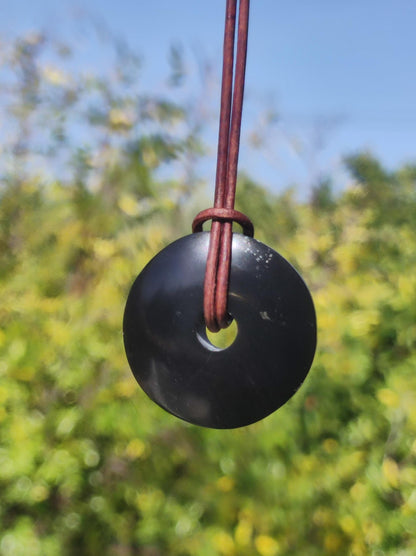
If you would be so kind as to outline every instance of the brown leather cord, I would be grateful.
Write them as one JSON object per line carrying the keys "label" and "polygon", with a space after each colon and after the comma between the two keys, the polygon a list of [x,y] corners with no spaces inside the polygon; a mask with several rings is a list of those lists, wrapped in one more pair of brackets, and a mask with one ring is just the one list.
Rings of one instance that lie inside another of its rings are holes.
{"label": "brown leather cord", "polygon": [[253,226],[248,217],[234,209],[244,89],[250,0],[240,0],[239,9],[237,52],[235,68],[234,87],[232,82],[233,78],[235,31],[236,22],[237,0],[227,0],[226,11],[220,117],[215,194],[213,208],[202,211],[195,218],[193,224],[193,232],[202,231],[202,225],[205,220],[212,219],[204,287],[204,316],[208,329],[215,333],[231,324],[232,318],[227,311],[227,305],[232,243],[232,222],[237,221],[243,228],[245,235],[253,236],[254,231]]}

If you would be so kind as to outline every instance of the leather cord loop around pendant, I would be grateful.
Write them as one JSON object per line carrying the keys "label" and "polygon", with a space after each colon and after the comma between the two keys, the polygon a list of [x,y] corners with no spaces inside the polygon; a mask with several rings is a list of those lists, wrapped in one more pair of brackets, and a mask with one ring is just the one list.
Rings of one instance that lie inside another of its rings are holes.
{"label": "leather cord loop around pendant", "polygon": [[193,221],[192,228],[193,233],[202,232],[203,230],[203,224],[209,220],[224,222],[237,222],[242,228],[244,235],[251,237],[254,237],[254,227],[250,219],[244,214],[234,209],[220,208],[215,208],[213,207],[202,211],[197,214]]}

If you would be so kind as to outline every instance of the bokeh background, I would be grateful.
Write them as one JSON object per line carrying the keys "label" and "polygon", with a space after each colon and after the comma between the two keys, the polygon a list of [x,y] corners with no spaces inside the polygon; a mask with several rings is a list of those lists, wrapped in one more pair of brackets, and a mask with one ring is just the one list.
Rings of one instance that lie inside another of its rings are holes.
{"label": "bokeh background", "polygon": [[0,5],[0,554],[7,556],[92,555],[188,556],[365,555],[413,556],[416,552],[416,236],[414,223],[416,204],[414,34],[412,30],[416,8],[414,2],[352,2],[344,6],[323,2],[252,2],[246,96],[237,207],[253,219],[257,238],[280,252],[300,271],[313,293],[318,317],[319,345],[313,368],[299,392],[279,411],[256,425],[232,431],[205,430],[177,420],[152,403],[134,382],[123,352],[121,324],[126,296],[137,273],[164,245],[189,232],[193,215],[212,203],[219,96],[224,1],[84,2],[17,1]]}

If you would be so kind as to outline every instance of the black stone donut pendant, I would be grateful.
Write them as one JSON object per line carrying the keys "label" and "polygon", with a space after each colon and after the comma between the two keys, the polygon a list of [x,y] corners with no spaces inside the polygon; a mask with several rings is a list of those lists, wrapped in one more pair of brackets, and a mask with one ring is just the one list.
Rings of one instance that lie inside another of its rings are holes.
{"label": "black stone donut pendant", "polygon": [[203,295],[205,270],[209,241],[209,231],[186,236],[172,243],[153,258],[136,279],[129,294],[124,316],[124,342],[128,360],[136,380],[151,399],[173,415],[196,425],[220,429],[241,427],[256,422],[273,412],[291,398],[303,382],[312,364],[316,346],[316,318],[311,296],[303,280],[291,265],[275,251],[255,239],[233,233],[232,256],[228,304],[228,310],[237,323],[238,333],[233,343],[223,350],[213,346],[207,337],[203,313]]}

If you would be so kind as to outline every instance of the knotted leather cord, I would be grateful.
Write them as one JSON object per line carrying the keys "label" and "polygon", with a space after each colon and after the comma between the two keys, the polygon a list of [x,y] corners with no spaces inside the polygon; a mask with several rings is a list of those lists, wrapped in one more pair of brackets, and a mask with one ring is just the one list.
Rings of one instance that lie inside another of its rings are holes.
{"label": "knotted leather cord", "polygon": [[221,103],[214,207],[200,212],[195,218],[193,224],[193,232],[202,231],[202,223],[212,218],[204,287],[204,316],[207,328],[213,332],[217,332],[222,328],[226,328],[233,321],[227,310],[227,304],[232,244],[232,222],[237,221],[243,228],[243,232],[252,237],[254,233],[253,225],[248,217],[234,209],[243,99],[246,61],[249,12],[249,0],[240,0],[239,9],[237,48],[234,82],[234,89],[232,85],[233,77],[235,32],[236,20],[237,0],[227,0],[226,11],[221,98]]}

